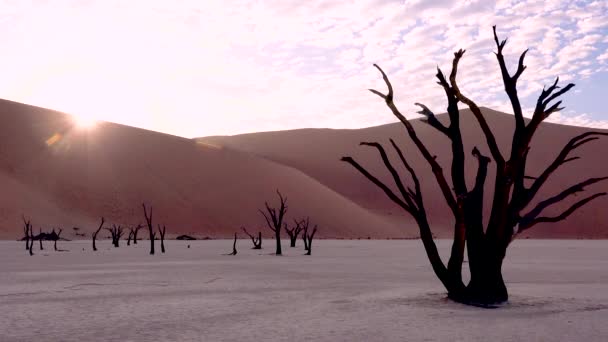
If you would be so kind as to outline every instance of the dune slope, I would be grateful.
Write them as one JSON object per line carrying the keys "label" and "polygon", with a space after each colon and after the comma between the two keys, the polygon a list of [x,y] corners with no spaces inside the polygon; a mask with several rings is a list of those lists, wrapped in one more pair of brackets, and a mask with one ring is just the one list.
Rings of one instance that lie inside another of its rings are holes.
{"label": "dune slope", "polygon": [[297,169],[246,153],[212,146],[192,140],[111,123],[100,123],[92,130],[75,129],[71,116],[62,113],[0,99],[0,181],[2,192],[0,199],[0,239],[12,239],[22,237],[22,214],[31,219],[35,230],[62,226],[65,237],[75,238],[74,226],[87,234],[97,227],[100,217],[104,215],[108,222],[130,225],[144,222],[141,205],[143,201],[153,206],[154,222],[165,224],[171,235],[186,233],[200,236],[229,237],[243,225],[251,231],[269,232],[259,211],[265,200],[277,204],[276,188],[288,198],[288,221],[308,215],[320,228],[319,237],[392,237],[405,236],[407,231],[366,210]]}
{"label": "dune slope", "polygon": [[[404,128],[399,122],[370,128],[350,130],[312,129],[257,133],[232,136],[205,137],[197,140],[236,150],[248,152],[301,170],[325,185],[375,213],[397,222],[412,224],[411,220],[378,189],[349,165],[339,161],[340,157],[350,155],[387,183],[392,183],[377,153],[371,148],[357,146],[362,141],[376,141],[385,144],[387,150],[392,149],[388,140],[393,137],[401,147],[422,180],[425,201],[436,235],[447,237],[451,236],[451,217],[430,169],[408,137]],[[608,204],[608,196],[594,201],[570,216],[567,220],[554,224],[540,224],[521,236],[552,238],[608,238],[608,212],[604,209]],[[574,153],[580,159],[562,166],[550,179],[537,197],[537,201],[557,193],[566,187],[590,177],[608,176],[608,162],[602,159],[608,147],[608,138],[603,138],[582,147]],[[538,130],[533,140],[527,166],[528,175],[537,176],[557,155],[565,143],[572,137],[591,129],[545,123]],[[469,110],[462,110],[461,127],[467,155],[467,176],[471,186],[476,169],[475,161],[469,153],[475,145],[486,155],[490,155],[478,124]],[[448,179],[451,159],[449,140],[434,129],[419,120],[411,120],[418,135],[440,162]],[[503,155],[508,155],[514,123],[513,116],[484,108],[483,111],[503,151]],[[495,169],[491,163],[486,188],[485,212],[490,208]],[[581,196],[573,196],[546,213],[558,214]],[[593,192],[608,191],[608,181],[589,188],[585,195]],[[439,115],[439,119],[445,123],[448,119],[446,115]],[[396,155],[391,153],[395,165],[399,164]],[[403,176],[408,174],[401,168]]]}

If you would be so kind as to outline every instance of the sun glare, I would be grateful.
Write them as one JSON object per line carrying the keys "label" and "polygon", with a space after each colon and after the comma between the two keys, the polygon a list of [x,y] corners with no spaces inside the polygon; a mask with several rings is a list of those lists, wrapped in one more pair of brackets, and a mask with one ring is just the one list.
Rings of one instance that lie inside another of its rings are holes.
{"label": "sun glare", "polygon": [[97,121],[94,117],[87,115],[73,115],[73,119],[76,127],[80,129],[86,129],[86,130],[94,128],[97,123]]}

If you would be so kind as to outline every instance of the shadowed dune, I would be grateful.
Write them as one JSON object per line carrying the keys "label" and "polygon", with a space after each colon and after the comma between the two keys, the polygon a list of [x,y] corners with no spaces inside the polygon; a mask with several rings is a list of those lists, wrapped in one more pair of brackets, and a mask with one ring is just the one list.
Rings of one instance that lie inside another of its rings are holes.
{"label": "shadowed dune", "polygon": [[141,205],[143,201],[153,206],[155,223],[165,223],[171,235],[190,234],[197,236],[229,237],[243,225],[256,232],[259,226],[267,237],[269,232],[258,209],[263,207],[264,199],[274,203],[278,201],[275,189],[279,189],[288,199],[288,222],[307,214],[320,228],[319,235],[323,237],[399,237],[416,234],[414,229],[403,229],[368,211],[298,170],[248,153],[215,147],[193,140],[116,124],[102,122],[90,131],[75,128],[71,117],[62,113],[0,99],[0,180],[2,195],[0,199],[0,239],[14,239],[22,236],[22,213],[31,219],[36,233],[41,225],[44,230],[59,226],[64,228],[64,237],[73,237],[72,227],[76,226],[88,234],[97,227],[101,215],[105,216],[107,222],[133,225],[144,222]]}
{"label": "shadowed dune", "polygon": [[[197,140],[236,150],[247,152],[299,169],[325,185],[373,212],[394,221],[405,223],[404,227],[413,226],[413,220],[407,216],[378,189],[349,165],[339,161],[340,157],[350,155],[388,184],[393,184],[388,173],[375,149],[357,146],[362,141],[376,141],[384,144],[388,152],[392,152],[388,138],[394,138],[401,147],[421,179],[424,198],[434,233],[439,236],[451,237],[452,224],[451,215],[429,167],[411,141],[400,122],[370,128],[350,130],[312,129],[257,133],[232,136],[205,137]],[[554,224],[539,224],[522,236],[550,238],[608,238],[608,197],[601,197],[571,215],[567,220]],[[569,186],[590,177],[608,176],[608,162],[604,157],[608,147],[608,138],[601,138],[582,147],[572,154],[582,158],[564,165],[554,173],[531,206],[540,200],[557,193]],[[565,143],[572,137],[591,129],[586,128],[543,123],[532,141],[527,168],[529,176],[538,176],[557,155]],[[469,110],[461,110],[461,127],[467,155],[467,169],[468,185],[472,186],[476,169],[475,159],[469,154],[475,145],[486,155],[490,155],[478,124]],[[434,129],[418,120],[411,120],[420,138],[437,157],[449,181],[451,153],[449,140]],[[514,124],[514,116],[483,108],[487,121],[495,133],[504,155],[508,156]],[[485,212],[489,213],[495,170],[491,162],[486,185]],[[558,214],[581,197],[573,196],[545,213]],[[589,187],[584,194],[608,190],[608,181]],[[389,153],[394,165],[401,166],[395,153]],[[441,122],[449,120],[445,114],[439,116]],[[401,174],[406,178],[407,172],[400,166]]]}

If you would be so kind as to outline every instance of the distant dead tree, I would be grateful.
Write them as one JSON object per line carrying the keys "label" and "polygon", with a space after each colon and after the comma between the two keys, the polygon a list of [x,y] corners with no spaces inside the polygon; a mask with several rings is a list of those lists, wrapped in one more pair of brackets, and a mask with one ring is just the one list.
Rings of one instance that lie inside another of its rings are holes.
{"label": "distant dead tree", "polygon": [[105,220],[102,216],[101,218],[101,222],[98,228],[92,235],[92,246],[94,251],[97,251],[96,244],[96,238],[98,234],[101,230],[102,229],[105,222]]}
{"label": "distant dead tree", "polygon": [[50,234],[50,238],[53,242],[54,240],[54,250],[57,251],[57,242],[60,238],[60,233],[61,235],[62,229],[60,228],[58,228],[58,232],[55,232],[55,231],[54,227],[52,231]]}
{"label": "distant dead tree", "polygon": [[120,239],[123,235],[124,231],[121,225],[112,224],[112,228],[106,228],[106,230],[107,230],[111,233],[112,243],[116,248],[119,247],[119,243]]}
{"label": "distant dead tree", "polygon": [[236,243],[237,241],[237,233],[235,232],[234,234],[233,249],[231,253],[225,254],[226,255],[237,255]]}
{"label": "distant dead tree", "polygon": [[258,232],[258,236],[257,238],[253,235],[248,232],[245,227],[241,227],[241,228],[245,233],[245,234],[249,236],[249,237],[252,241],[253,245],[252,249],[262,249],[262,238],[261,231]]}
{"label": "distant dead tree", "polygon": [[159,236],[160,234],[161,248],[161,253],[165,253],[164,241],[166,229],[165,225],[162,226],[162,230],[160,223],[158,226]]}
{"label": "distant dead tree", "polygon": [[33,227],[34,226],[30,225],[30,236],[29,253],[31,257],[33,254],[34,237],[33,232]]}
{"label": "distant dead tree", "polygon": [[155,233],[153,228],[152,217],[152,206],[150,206],[150,212],[148,217],[148,215],[145,203],[142,203],[144,214],[147,224],[149,232],[149,236],[151,245],[150,251],[150,255],[154,255],[155,253],[155,248],[154,250],[155,244]]}
{"label": "distant dead tree", "polygon": [[132,238],[134,234],[134,228],[130,228],[129,231],[127,242],[127,246],[130,246],[130,243]]}
{"label": "distant dead tree", "polygon": [[[579,199],[558,215],[542,215],[544,210],[582,191],[586,187],[604,180],[608,177],[590,178],[570,186],[558,194],[540,201],[528,211],[523,212],[532,202],[543,185],[560,166],[580,158],[570,154],[577,148],[608,134],[604,132],[590,131],[575,136],[566,144],[552,162],[537,177],[529,177],[526,173],[526,164],[532,139],[539,125],[552,114],[563,109],[560,101],[551,103],[572,88],[572,83],[560,88],[558,84],[559,78],[550,86],[542,90],[530,120],[526,123],[515,85],[526,68],[524,61],[527,50],[520,55],[516,72],[510,75],[502,52],[507,40],[499,41],[494,27],[494,39],[497,49],[496,55],[501,72],[504,87],[513,108],[515,125],[511,144],[510,155],[504,156],[481,110],[476,103],[463,94],[456,81],[458,64],[466,51],[460,50],[454,54],[449,82],[439,68],[436,76],[447,97],[449,124],[441,123],[432,111],[423,104],[415,104],[422,109],[419,113],[427,117],[423,121],[442,134],[450,142],[452,157],[450,184],[437,160],[417,135],[414,127],[398,109],[394,102],[393,88],[387,76],[379,66],[374,65],[380,72],[388,88],[387,95],[373,89],[369,90],[382,98],[388,107],[404,126],[411,140],[429,165],[454,218],[454,237],[447,267],[442,261],[433,238],[423,201],[419,179],[397,144],[391,139],[391,144],[413,183],[413,188],[404,184],[382,145],[376,142],[364,142],[360,144],[377,149],[398,190],[398,194],[349,156],[342,158],[385,193],[395,203],[412,216],[419,226],[420,234],[426,253],[436,275],[447,290],[449,298],[462,303],[487,307],[495,306],[509,300],[502,274],[502,266],[507,248],[517,235],[540,223],[558,222],[565,219],[578,209],[593,200],[607,194],[601,192]],[[475,185],[470,190],[466,184],[465,155],[460,127],[458,102],[467,106],[478,123],[485,138],[491,158],[486,156],[476,147],[472,149],[472,155],[477,161]],[[484,187],[488,166],[492,159],[496,164],[495,182],[490,217],[484,228],[483,211]],[[466,244],[470,281],[466,286],[462,278],[462,266]]]}
{"label": "distant dead tree", "polygon": [[30,238],[30,234],[31,222],[24,217],[26,216],[22,216],[22,217],[24,224],[24,238],[26,242],[26,250],[29,250]]}
{"label": "distant dead tree", "polygon": [[309,222],[309,218],[307,216],[307,218],[300,221],[298,221],[294,219],[294,226],[290,229],[287,225],[286,223],[284,226],[285,230],[288,235],[290,239],[290,247],[296,247],[296,242],[300,233],[301,233],[304,228],[304,225],[308,226]]}
{"label": "distant dead tree", "polygon": [[138,231],[143,228],[143,225],[139,224],[133,228],[133,243],[136,244],[137,244],[137,241]]}
{"label": "distant dead tree", "polygon": [[28,250],[31,257],[33,254],[33,250],[32,250],[34,242],[33,228],[31,223],[30,220],[26,220],[24,216],[23,217],[24,225],[24,229],[26,245],[26,250]]}
{"label": "distant dead tree", "polygon": [[306,251],[306,255],[311,255],[312,242],[315,234],[316,234],[317,230],[317,225],[315,225],[311,233],[309,235],[308,232],[308,223],[307,221],[304,227],[303,233],[302,237],[304,242],[304,247]]}
{"label": "distant dead tree", "polygon": [[259,210],[264,217],[268,227],[275,233],[276,247],[276,255],[282,255],[280,235],[281,228],[283,223],[283,219],[286,212],[288,208],[286,205],[287,201],[277,189],[277,191],[280,201],[280,207],[278,210],[269,206],[268,202],[265,202],[265,207],[268,213],[268,216],[263,210]]}
{"label": "distant dead tree", "polygon": [[40,226],[39,230],[39,234],[35,237],[34,238],[39,241],[39,244],[40,250],[43,250],[43,245],[42,241],[45,237],[46,233],[43,233],[41,229],[42,229]]}

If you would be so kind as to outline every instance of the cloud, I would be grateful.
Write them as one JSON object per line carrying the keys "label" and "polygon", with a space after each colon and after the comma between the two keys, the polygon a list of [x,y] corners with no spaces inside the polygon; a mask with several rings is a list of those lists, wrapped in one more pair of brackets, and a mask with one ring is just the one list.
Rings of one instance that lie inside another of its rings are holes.
{"label": "cloud", "polygon": [[[435,84],[436,65],[449,74],[453,52],[460,48],[468,49],[459,69],[459,84],[465,93],[482,105],[510,111],[495,56],[491,27],[497,24],[500,38],[509,38],[504,54],[512,71],[515,67],[520,53],[528,47],[527,68],[519,83],[519,93],[526,108],[533,104],[542,87],[559,75],[563,81],[589,79],[606,69],[595,65],[608,59],[606,34],[608,6],[603,0],[582,2],[526,0],[424,0],[391,1],[387,0],[311,1],[302,2],[233,0],[137,1],[93,1],[16,2],[0,3],[0,21],[2,52],[0,97],[75,112],[88,111],[104,119],[185,136],[195,136],[305,127],[359,127],[395,121],[380,99],[367,92],[367,88],[386,89],[379,74],[371,65],[378,62],[389,75],[396,90],[396,101],[404,113],[412,117],[416,111],[413,102],[423,102],[438,113],[444,111],[446,106],[441,88]],[[559,116],[558,120],[596,124],[575,113]]]}

